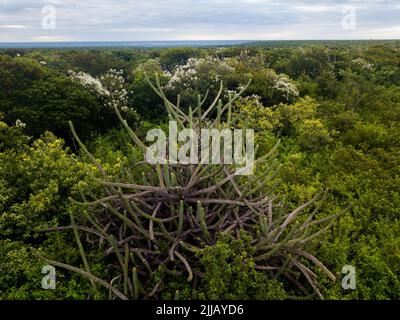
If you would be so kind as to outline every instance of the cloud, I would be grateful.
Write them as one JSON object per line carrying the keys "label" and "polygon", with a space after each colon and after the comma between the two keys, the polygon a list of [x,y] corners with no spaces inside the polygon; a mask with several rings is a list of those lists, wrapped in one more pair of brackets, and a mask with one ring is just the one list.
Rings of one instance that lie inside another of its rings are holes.
{"label": "cloud", "polygon": [[47,35],[49,36],[37,36],[32,38],[33,41],[36,42],[65,42],[72,41],[72,39],[68,37],[64,36],[55,35],[51,36]]}
{"label": "cloud", "polygon": [[319,5],[313,4],[315,5],[308,5],[302,4],[304,5],[297,5],[292,8],[295,10],[297,10],[302,12],[313,13],[323,13],[338,9],[337,8],[337,6]]}
{"label": "cloud", "polygon": [[[365,0],[361,1],[339,0],[326,1],[306,0],[301,1],[293,0],[133,0],[71,0],[67,1],[57,0],[0,0],[0,20],[4,26],[0,28],[0,41],[38,41],[44,37],[51,39],[67,39],[79,41],[136,40],[173,40],[186,39],[195,40],[230,39],[234,40],[303,39],[344,39],[400,37],[398,30],[393,28],[397,26],[400,16],[400,6],[397,0]],[[51,4],[56,10],[57,30],[43,30],[40,25],[43,18],[42,6]],[[341,27],[344,16],[342,10],[344,5],[353,5],[356,11],[356,30],[345,30]]]}
{"label": "cloud", "polygon": [[27,28],[23,25],[0,25],[0,28],[11,29],[22,29]]}

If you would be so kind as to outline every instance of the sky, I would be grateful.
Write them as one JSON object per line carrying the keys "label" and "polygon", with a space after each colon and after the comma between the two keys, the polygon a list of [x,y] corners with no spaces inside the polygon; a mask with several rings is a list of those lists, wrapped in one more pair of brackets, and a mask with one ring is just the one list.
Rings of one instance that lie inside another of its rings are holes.
{"label": "sky", "polygon": [[400,0],[341,0],[323,1],[307,0],[303,1],[247,0],[82,0],[0,0],[0,42],[84,41],[144,41],[167,40],[277,40],[326,39],[400,39]]}

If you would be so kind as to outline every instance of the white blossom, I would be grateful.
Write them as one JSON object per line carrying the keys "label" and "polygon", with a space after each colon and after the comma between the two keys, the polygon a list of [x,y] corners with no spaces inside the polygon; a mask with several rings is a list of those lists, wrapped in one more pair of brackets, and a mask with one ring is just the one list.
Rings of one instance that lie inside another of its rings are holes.
{"label": "white blossom", "polygon": [[362,58],[360,58],[360,57],[351,61],[355,64],[356,64],[362,68],[367,70],[371,70],[373,68],[373,64],[372,64],[368,62]]}
{"label": "white blossom", "polygon": [[110,92],[104,88],[100,80],[91,76],[90,74],[82,72],[77,73],[71,70],[67,73],[69,73],[71,78],[72,79],[78,82],[84,87],[93,91],[98,94],[102,96],[109,96]]}
{"label": "white blossom", "polygon": [[17,119],[15,125],[15,127],[21,128],[25,128],[26,127],[26,123],[23,123],[21,120]]}
{"label": "white blossom", "polygon": [[296,86],[288,76],[284,74],[278,74],[274,85],[273,88],[281,93],[285,99],[289,101],[290,100],[294,98],[299,96],[299,92]]}
{"label": "white blossom", "polygon": [[172,90],[178,87],[182,89],[192,88],[199,79],[199,73],[201,77],[208,76],[216,82],[220,81],[223,75],[234,71],[236,69],[229,65],[226,59],[220,59],[213,57],[207,57],[205,58],[189,58],[186,64],[177,66],[170,76],[169,82],[164,88]]}
{"label": "white blossom", "polygon": [[137,114],[133,108],[128,107],[128,92],[125,87],[125,80],[123,76],[123,71],[121,70],[110,69],[107,73],[99,78],[95,78],[88,74],[83,72],[76,73],[72,71],[69,71],[71,78],[80,83],[84,87],[94,92],[100,96],[105,100],[105,106],[112,111],[114,111],[116,107],[119,111],[128,112],[132,114]]}

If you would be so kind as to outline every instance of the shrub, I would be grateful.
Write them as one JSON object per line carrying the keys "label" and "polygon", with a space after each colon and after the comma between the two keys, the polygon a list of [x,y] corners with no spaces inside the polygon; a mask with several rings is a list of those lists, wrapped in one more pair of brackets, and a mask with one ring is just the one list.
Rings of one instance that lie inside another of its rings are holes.
{"label": "shrub", "polygon": [[63,149],[64,142],[50,133],[45,133],[42,138],[33,142],[32,146],[23,145],[20,150],[10,150],[0,153],[0,186],[1,190],[0,205],[1,210],[0,221],[0,239],[7,237],[14,239],[30,238],[34,231],[38,229],[56,225],[60,222],[67,221],[66,207],[69,203],[68,196],[72,194],[74,187],[80,180],[84,180],[90,170],[90,166],[79,162],[76,157]]}
{"label": "shrub", "polygon": [[[307,252],[307,245],[327,229],[329,224],[319,231],[315,228],[330,222],[335,216],[314,221],[314,217],[322,204],[318,201],[315,209],[308,215],[300,214],[319,200],[318,196],[285,215],[283,205],[278,203],[271,190],[267,193],[266,184],[258,184],[256,180],[238,176],[231,165],[200,165],[168,164],[151,166],[144,162],[125,167],[121,177],[110,177],[104,168],[89,154],[72,127],[75,138],[103,175],[102,179],[97,181],[105,187],[103,198],[82,190],[82,202],[73,200],[77,208],[81,208],[82,216],[75,218],[71,213],[71,223],[82,258],[84,270],[37,255],[47,263],[79,273],[95,283],[105,287],[120,299],[160,297],[172,282],[165,280],[171,275],[181,279],[183,271],[187,274],[187,280],[195,291],[202,277],[199,268],[199,253],[205,251],[203,262],[215,255],[223,254],[222,259],[228,258],[223,251],[224,245],[211,249],[206,246],[215,246],[220,236],[230,234],[239,240],[239,235],[244,232],[244,242],[251,240],[256,266],[249,260],[247,268],[258,268],[260,272],[253,271],[239,279],[238,287],[232,287],[231,290],[244,290],[236,293],[214,291],[210,293],[212,297],[242,296],[264,298],[266,293],[256,291],[266,289],[281,292],[274,279],[284,277],[296,288],[308,296],[310,287],[318,298],[323,298],[314,272],[304,264],[303,258],[312,262],[334,282],[336,278],[319,260]],[[176,120],[183,129],[185,124],[198,131],[206,125],[215,128],[230,127],[230,116],[226,123],[221,122],[222,113],[226,110],[231,114],[232,103],[240,96],[234,95],[224,107],[218,100],[203,112],[201,102],[197,108],[198,117],[194,117],[191,111],[186,115],[166,98],[158,81],[156,87],[152,86],[159,96],[163,97],[170,118]],[[111,262],[113,267],[107,279],[103,280],[93,275],[85,248],[90,252],[99,248],[103,250],[103,258]],[[267,182],[272,170],[267,161],[273,152],[255,161],[260,175]],[[115,107],[116,112],[135,143],[145,153],[145,147]],[[89,243],[82,240],[77,228],[76,219],[80,225],[86,225],[85,231],[91,239]],[[141,165],[143,171],[141,184],[137,183],[133,174]],[[209,271],[205,285],[215,286]],[[218,116],[214,119],[207,117],[215,106]],[[268,276],[272,278],[266,288],[261,282]]]}
{"label": "shrub", "polygon": [[299,145],[303,148],[307,150],[314,150],[326,145],[333,141],[328,131],[321,122],[320,120],[313,120],[307,119],[301,124],[297,130],[298,137],[297,137]]}
{"label": "shrub", "polygon": [[252,244],[252,240],[246,233],[242,233],[238,239],[229,234],[220,238],[215,245],[206,247],[199,254],[201,264],[205,270],[201,286],[195,296],[203,299],[220,300],[247,300],[251,299],[262,300],[277,300],[286,299],[287,295],[283,288],[281,283],[275,279],[271,278],[265,273],[256,269],[257,265],[254,260],[256,252],[255,248]]}

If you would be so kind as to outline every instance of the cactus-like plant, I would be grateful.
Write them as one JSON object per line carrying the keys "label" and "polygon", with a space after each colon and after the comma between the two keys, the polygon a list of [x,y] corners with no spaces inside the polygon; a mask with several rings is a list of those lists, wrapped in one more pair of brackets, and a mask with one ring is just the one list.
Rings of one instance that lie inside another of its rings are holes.
{"label": "cactus-like plant", "polygon": [[[303,262],[308,259],[335,282],[335,277],[321,262],[307,251],[308,244],[328,229],[336,216],[316,221],[315,217],[325,197],[321,194],[289,213],[285,213],[285,207],[269,186],[277,166],[274,156],[277,146],[271,152],[255,161],[257,175],[251,176],[237,176],[234,165],[223,163],[219,165],[211,164],[162,164],[150,165],[146,161],[135,163],[125,169],[124,181],[120,181],[108,176],[106,172],[88,151],[80,140],[71,124],[73,134],[78,143],[98,168],[104,178],[98,181],[104,188],[104,197],[91,199],[84,197],[81,202],[70,199],[81,207],[82,217],[71,216],[71,223],[82,257],[85,269],[80,269],[41,257],[51,264],[80,273],[96,284],[106,287],[115,296],[123,299],[156,298],[166,285],[164,276],[187,274],[187,281],[196,286],[203,276],[198,266],[197,254],[205,247],[215,244],[219,235],[229,233],[238,238],[243,231],[251,236],[256,252],[254,259],[257,269],[275,278],[284,277],[308,295],[307,287],[312,288],[315,296],[322,297],[316,274]],[[199,98],[197,107],[185,114],[180,107],[179,96],[177,103],[172,103],[165,95],[158,80],[154,85],[149,79],[149,84],[163,100],[170,119],[176,121],[180,129],[189,128],[199,131],[203,128],[225,129],[234,127],[234,120],[231,116],[232,104],[243,92],[230,96],[225,104],[221,101],[222,85],[219,93],[210,106],[204,108],[205,99]],[[114,256],[115,268],[112,280],[102,280],[92,275],[89,263],[84,250],[90,244],[81,242],[80,233],[86,233],[92,247],[95,242],[107,257]],[[146,147],[115,108],[116,113],[135,144],[145,153]],[[131,176],[132,168],[141,168],[143,175],[140,183]],[[159,276],[154,280],[156,272]]]}

